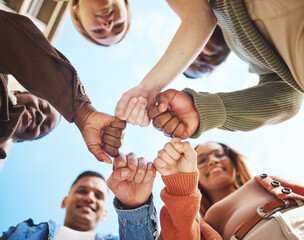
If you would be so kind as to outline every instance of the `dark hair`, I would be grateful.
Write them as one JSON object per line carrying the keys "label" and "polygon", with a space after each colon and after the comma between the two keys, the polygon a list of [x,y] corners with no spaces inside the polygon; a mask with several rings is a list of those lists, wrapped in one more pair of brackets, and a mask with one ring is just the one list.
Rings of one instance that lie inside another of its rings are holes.
{"label": "dark hair", "polygon": [[71,187],[77,183],[79,179],[80,179],[87,176],[91,176],[100,178],[106,182],[105,178],[99,173],[94,171],[85,171],[79,175],[78,176],[72,184],[72,186]]}
{"label": "dark hair", "polygon": [[[231,160],[235,168],[236,172],[236,178],[234,182],[234,186],[236,190],[239,188],[251,179],[251,175],[246,165],[244,156],[233,149],[222,143],[216,142],[214,142],[222,146],[223,149],[225,153]],[[202,195],[200,207],[200,213],[202,217],[204,216],[206,212],[212,204],[211,200],[206,191],[201,185],[198,181],[198,187]],[[202,145],[201,143],[194,148],[196,151],[197,147],[198,147]]]}

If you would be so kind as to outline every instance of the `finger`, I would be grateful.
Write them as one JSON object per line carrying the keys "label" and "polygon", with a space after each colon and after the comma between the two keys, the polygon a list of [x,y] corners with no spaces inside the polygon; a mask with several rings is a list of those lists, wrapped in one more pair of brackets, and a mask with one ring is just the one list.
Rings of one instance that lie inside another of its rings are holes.
{"label": "finger", "polygon": [[127,122],[133,124],[140,125],[142,123],[143,119],[143,114],[145,110],[147,101],[144,98],[140,97],[138,98],[138,102],[134,107],[131,113],[130,112],[128,119],[127,117]]}
{"label": "finger", "polygon": [[157,171],[161,171],[161,169],[166,168],[168,166],[167,162],[166,162],[162,159],[158,157],[156,157],[153,162],[153,164]]}
{"label": "finger", "polygon": [[163,92],[162,92],[158,94],[157,93],[156,100],[158,104],[158,111],[162,112],[166,111],[169,107],[170,101],[173,99],[174,95],[173,95],[171,90],[167,90]]}
{"label": "finger", "polygon": [[147,126],[148,126],[150,122],[150,120],[148,116],[147,110],[146,110],[144,115],[144,119],[142,125],[140,126],[144,126],[142,127]]}
{"label": "finger", "polygon": [[163,149],[158,152],[158,157],[160,158],[168,164],[166,165],[173,165],[177,162]]}
{"label": "finger", "polygon": [[153,119],[153,125],[156,129],[161,130],[163,127],[173,116],[171,112],[166,112],[162,114]]}
{"label": "finger", "polygon": [[123,94],[121,98],[118,102],[115,109],[115,116],[119,118],[119,119],[126,120],[121,118],[122,117],[125,115],[125,112],[127,108],[128,104],[130,100],[130,97],[128,92],[127,92]]}
{"label": "finger", "polygon": [[176,149],[178,151],[183,154],[184,154],[184,158],[190,161],[196,161],[196,157],[197,157],[195,150],[192,147],[190,143],[186,141],[184,142],[174,140],[174,142],[172,143]]}
{"label": "finger", "polygon": [[114,128],[125,129],[126,127],[126,122],[124,121],[118,120],[117,118],[117,120],[112,122],[110,125],[110,126]]}
{"label": "finger", "polygon": [[179,137],[179,138],[183,139],[187,138],[188,135],[186,133],[186,127],[184,123],[185,122],[180,122],[174,131],[172,135],[175,137]]}
{"label": "finger", "polygon": [[116,157],[115,157],[113,161],[113,165],[114,169],[122,168],[126,168],[127,166],[127,160],[125,154],[121,153]]}
{"label": "finger", "polygon": [[134,108],[135,108],[138,103],[138,98],[136,97],[132,97],[134,98],[131,98],[127,106],[124,116],[120,117],[121,120],[127,120],[132,112]]}
{"label": "finger", "polygon": [[172,143],[167,143],[166,145],[165,143],[164,149],[169,156],[174,160],[177,161],[181,156],[180,152],[176,149]]}
{"label": "finger", "polygon": [[137,171],[134,177],[134,182],[137,183],[142,183],[143,180],[146,174],[147,168],[147,162],[145,158],[141,157],[139,158],[138,159],[138,166]]}
{"label": "finger", "polygon": [[167,135],[172,136],[173,133],[178,126],[181,121],[177,116],[173,116],[162,128],[162,131],[167,134]]}
{"label": "finger", "polygon": [[126,168],[121,168],[114,170],[111,175],[108,179],[107,182],[108,187],[114,192],[118,187],[121,182],[125,181],[128,177],[130,173],[130,169]]}
{"label": "finger", "polygon": [[148,162],[147,165],[147,169],[146,174],[143,180],[143,183],[148,183],[154,180],[156,176],[156,170],[152,162]]}
{"label": "finger", "polygon": [[94,155],[97,160],[104,162],[109,163],[111,164],[112,162],[109,156],[104,152],[99,144],[91,144],[86,146],[88,147],[88,148],[90,152]]}
{"label": "finger", "polygon": [[165,111],[161,112],[158,110],[158,105],[155,105],[148,108],[148,117],[151,119],[153,119],[163,113]]}
{"label": "finger", "polygon": [[136,155],[133,153],[129,153],[127,156],[127,166],[131,171],[131,172],[127,180],[129,181],[133,181],[135,175],[137,171],[138,161]]}
{"label": "finger", "polygon": [[120,128],[114,127],[106,127],[104,130],[104,134],[110,135],[117,138],[121,138],[123,135],[123,131],[125,130]]}
{"label": "finger", "polygon": [[116,148],[110,145],[106,144],[103,145],[103,149],[109,156],[113,157],[117,157],[119,154],[119,148]]}
{"label": "finger", "polygon": [[136,120],[136,124],[142,126],[143,126],[144,121],[146,116],[146,111],[147,103],[146,99],[145,99],[141,97],[140,96],[139,102],[141,103],[141,107],[138,113],[137,119]]}
{"label": "finger", "polygon": [[103,134],[102,139],[103,143],[106,144],[107,144],[115,148],[119,148],[121,145],[121,138],[119,137],[120,138],[114,137],[112,136],[107,134]]}

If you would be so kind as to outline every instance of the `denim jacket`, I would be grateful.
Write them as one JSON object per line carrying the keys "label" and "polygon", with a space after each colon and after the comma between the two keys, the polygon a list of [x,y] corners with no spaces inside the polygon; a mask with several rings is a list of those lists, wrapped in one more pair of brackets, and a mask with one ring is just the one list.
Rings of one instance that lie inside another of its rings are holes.
{"label": "denim jacket", "polygon": [[[115,198],[114,203],[118,216],[119,226],[119,236],[114,236],[110,234],[103,234],[97,233],[95,240],[151,240],[155,240],[157,233],[157,225],[156,210],[154,206],[152,194],[149,199],[149,204],[144,205],[136,209],[128,210],[122,210],[118,209],[119,200]],[[10,227],[0,238],[0,240],[21,240],[25,239],[32,240],[53,240],[55,236],[59,229],[60,225],[57,225],[54,221],[50,220],[48,222],[44,222],[36,225],[31,218],[15,226]]]}

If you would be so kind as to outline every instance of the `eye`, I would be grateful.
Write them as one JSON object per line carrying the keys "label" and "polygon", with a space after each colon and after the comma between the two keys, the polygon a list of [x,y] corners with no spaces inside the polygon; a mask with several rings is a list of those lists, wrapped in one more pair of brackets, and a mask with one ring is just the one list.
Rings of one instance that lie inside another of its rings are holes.
{"label": "eye", "polygon": [[43,134],[45,132],[46,128],[44,123],[43,123],[40,128],[40,134]]}
{"label": "eye", "polygon": [[214,155],[218,158],[222,158],[226,156],[224,153],[218,153]]}
{"label": "eye", "polygon": [[39,108],[43,113],[44,107],[42,102],[39,102]]}
{"label": "eye", "polygon": [[77,192],[77,193],[82,194],[82,195],[87,194],[88,191],[84,189],[79,189]]}
{"label": "eye", "polygon": [[114,29],[118,29],[122,27],[124,24],[125,23],[120,23],[113,26]]}
{"label": "eye", "polygon": [[207,158],[201,158],[198,163],[199,164],[204,164],[207,160]]}
{"label": "eye", "polygon": [[100,193],[95,193],[95,197],[99,200],[103,200],[104,198],[104,194]]}
{"label": "eye", "polygon": [[104,29],[96,29],[92,31],[95,33],[100,34],[104,32]]}

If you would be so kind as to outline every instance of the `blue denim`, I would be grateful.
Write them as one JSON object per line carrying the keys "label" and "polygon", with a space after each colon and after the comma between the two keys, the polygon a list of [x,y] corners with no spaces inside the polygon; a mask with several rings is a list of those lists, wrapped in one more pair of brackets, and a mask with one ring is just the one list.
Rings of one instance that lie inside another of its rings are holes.
{"label": "blue denim", "polygon": [[[145,205],[136,209],[130,210],[120,210],[116,209],[118,214],[119,228],[119,233],[120,237],[109,234],[103,234],[97,233],[95,240],[140,240],[147,240],[151,239],[153,240],[156,238],[152,235],[157,233],[157,226],[156,211],[154,207],[153,198],[151,194],[150,199],[151,199],[150,204]],[[21,240],[25,239],[30,240],[53,240],[55,236],[59,229],[60,225],[57,225],[54,221],[50,220],[36,225],[31,218],[14,227],[10,227],[0,238],[0,240]]]}
{"label": "blue denim", "polygon": [[151,193],[148,203],[136,209],[128,210],[123,210],[119,209],[119,201],[116,197],[114,200],[114,206],[118,215],[119,225],[119,232],[120,240],[155,240],[158,234],[157,227],[157,213],[154,204],[153,200],[153,196]]}

